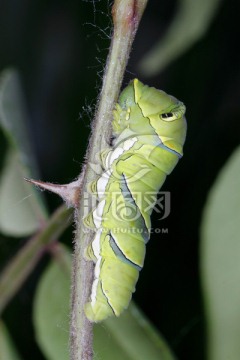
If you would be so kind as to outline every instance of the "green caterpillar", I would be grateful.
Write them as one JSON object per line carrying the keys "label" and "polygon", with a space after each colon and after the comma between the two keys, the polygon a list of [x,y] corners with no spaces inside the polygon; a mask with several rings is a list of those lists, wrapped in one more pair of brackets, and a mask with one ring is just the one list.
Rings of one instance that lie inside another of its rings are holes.
{"label": "green caterpillar", "polygon": [[90,321],[97,322],[101,321],[112,315],[119,316],[128,306],[135,288],[136,283],[144,262],[146,244],[150,236],[151,222],[150,217],[153,206],[149,208],[149,202],[153,203],[152,196],[156,199],[158,191],[181,157],[186,134],[185,106],[175,98],[168,95],[164,92],[142,84],[139,80],[134,79],[122,92],[113,114],[113,143],[111,148],[101,153],[101,158],[103,173],[97,180],[88,185],[90,192],[97,195],[98,205],[84,220],[86,226],[95,229],[96,233],[92,242],[86,250],[86,258],[95,262],[95,271],[90,300],[85,307],[86,316]]}

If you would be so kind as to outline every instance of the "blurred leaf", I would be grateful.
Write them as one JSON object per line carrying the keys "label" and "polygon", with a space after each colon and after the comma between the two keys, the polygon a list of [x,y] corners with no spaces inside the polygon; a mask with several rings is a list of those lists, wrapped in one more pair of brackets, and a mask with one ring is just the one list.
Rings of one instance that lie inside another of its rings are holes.
{"label": "blurred leaf", "polygon": [[7,69],[2,72],[0,79],[0,124],[10,144],[17,151],[21,164],[30,172],[28,173],[34,176],[38,176],[38,173],[29,138],[27,122],[27,112],[25,108],[25,103],[22,92],[19,75],[17,71],[13,69]]}
{"label": "blurred leaf", "polygon": [[34,187],[32,187],[23,180],[24,177],[37,177],[36,164],[30,144],[26,123],[26,112],[24,108],[19,78],[17,72],[13,70],[7,70],[3,72],[0,81],[0,125],[9,142],[9,148],[0,180],[0,229],[4,234],[12,236],[26,236],[31,234],[39,228],[41,221],[45,220],[47,216],[46,211],[39,193]]}
{"label": "blurred leaf", "polygon": [[95,349],[99,349],[96,352],[100,359],[107,360],[117,359],[132,360],[144,360],[148,359],[153,360],[174,360],[175,358],[167,345],[165,341],[144,316],[132,302],[128,310],[123,313],[119,318],[113,317],[106,320],[103,324],[95,326]]}
{"label": "blurred leaf", "polygon": [[0,359],[3,360],[20,360],[20,358],[15,349],[12,341],[3,322],[1,320],[0,323]]}
{"label": "blurred leaf", "polygon": [[[34,322],[37,340],[38,343],[48,360],[68,360],[69,322],[69,304],[71,255],[65,254],[62,261],[52,262],[45,272],[39,284],[35,298],[34,311]],[[156,331],[136,308],[136,306],[131,305],[130,309],[123,314],[120,318],[113,318],[94,326],[94,352],[98,360],[147,360],[173,360],[173,357],[165,342]]]}
{"label": "blurred leaf", "polygon": [[57,240],[64,230],[68,227],[71,222],[73,213],[73,209],[67,208],[64,204],[56,210],[48,221],[44,225],[39,232],[38,232],[24,244],[14,257],[9,261],[7,265],[0,274],[0,314],[2,313],[9,302],[19,289],[36,266],[42,256],[49,247],[57,246]]}
{"label": "blurred leaf", "polygon": [[37,342],[48,360],[65,360],[69,359],[68,342],[69,344],[69,324],[70,302],[69,298],[70,288],[71,258],[70,254],[67,252],[63,252],[63,258],[58,261],[52,261],[43,275],[39,283],[35,297],[34,306],[34,322]]}
{"label": "blurred leaf", "polygon": [[5,164],[0,179],[0,229],[2,233],[12,236],[26,236],[32,234],[39,228],[42,215],[39,211],[39,207],[36,204],[36,199],[34,193],[34,188],[27,184],[23,178],[24,174],[22,174],[22,167],[18,160],[17,155],[15,151],[8,151],[5,161]]}
{"label": "blurred leaf", "polygon": [[201,235],[202,239],[201,250],[202,260],[201,267],[208,327],[208,358],[212,360],[240,359],[240,343],[239,339],[240,329],[240,146],[233,154],[221,171],[209,195],[206,205],[203,217]]}
{"label": "blurred leaf", "polygon": [[180,0],[178,10],[170,26],[165,35],[145,57],[140,61],[139,68],[142,73],[146,76],[153,76],[157,74],[165,67],[181,55],[187,50],[205,34],[211,23],[222,0]]}

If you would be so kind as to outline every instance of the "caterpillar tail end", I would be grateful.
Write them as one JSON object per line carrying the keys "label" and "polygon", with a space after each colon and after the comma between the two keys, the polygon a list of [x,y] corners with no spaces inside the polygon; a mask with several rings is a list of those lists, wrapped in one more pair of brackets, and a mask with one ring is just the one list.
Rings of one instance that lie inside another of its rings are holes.
{"label": "caterpillar tail end", "polygon": [[91,302],[89,302],[85,304],[85,306],[84,311],[86,316],[90,322],[98,323],[108,318],[109,317],[114,315],[114,314],[109,307],[109,305],[102,304],[94,307],[92,306]]}

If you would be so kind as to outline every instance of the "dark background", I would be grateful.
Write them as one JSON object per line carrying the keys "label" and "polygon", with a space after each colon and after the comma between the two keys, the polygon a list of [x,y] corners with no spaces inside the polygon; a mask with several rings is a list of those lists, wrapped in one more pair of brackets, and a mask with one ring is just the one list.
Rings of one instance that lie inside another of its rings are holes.
{"label": "dark background", "polygon": [[[220,169],[240,141],[240,101],[239,2],[231,0],[223,1],[206,35],[156,77],[146,78],[137,70],[138,63],[147,51],[165,32],[176,11],[177,0],[150,0],[143,18],[135,41],[125,77],[124,84],[134,77],[172,94],[184,102],[187,108],[188,133],[183,158],[163,187],[171,193],[171,214],[165,221],[159,222],[155,216],[154,227],[169,229],[167,234],[153,236],[147,247],[147,256],[134,299],[157,328],[162,332],[180,360],[205,359],[205,322],[199,270],[199,231],[203,207],[208,193]],[[1,49],[0,70],[13,65],[19,70],[26,98],[32,140],[43,180],[66,184],[79,174],[88,140],[91,120],[94,110],[108,48],[111,29],[109,1],[86,1],[0,0]],[[23,358],[40,360],[44,358],[34,341],[34,334],[31,321],[32,300],[36,283],[48,259],[45,258],[5,311],[4,318]],[[23,243],[24,241],[0,239],[2,262],[6,262]],[[52,210],[62,202],[52,195],[46,194],[49,206]],[[72,235],[70,229],[62,240],[71,247]],[[0,132],[0,152],[4,153],[5,140]]]}

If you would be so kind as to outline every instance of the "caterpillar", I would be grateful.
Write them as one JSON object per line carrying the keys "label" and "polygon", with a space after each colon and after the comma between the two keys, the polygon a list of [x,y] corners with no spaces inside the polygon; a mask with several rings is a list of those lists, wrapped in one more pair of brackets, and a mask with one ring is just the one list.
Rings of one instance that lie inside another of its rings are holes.
{"label": "caterpillar", "polygon": [[86,250],[85,258],[94,261],[95,265],[94,276],[89,302],[85,305],[85,313],[88,319],[93,322],[99,322],[113,315],[119,316],[128,306],[137,281],[144,262],[146,245],[150,237],[151,223],[150,217],[153,207],[149,203],[154,205],[158,192],[165,180],[167,175],[170,174],[183,154],[183,147],[186,135],[185,107],[183,103],[164,92],[143,84],[138,79],[134,79],[122,92],[113,112],[113,139],[111,147],[101,153],[102,175],[88,185],[89,192],[97,196],[98,204],[84,219],[85,226],[95,229],[94,239]]}

